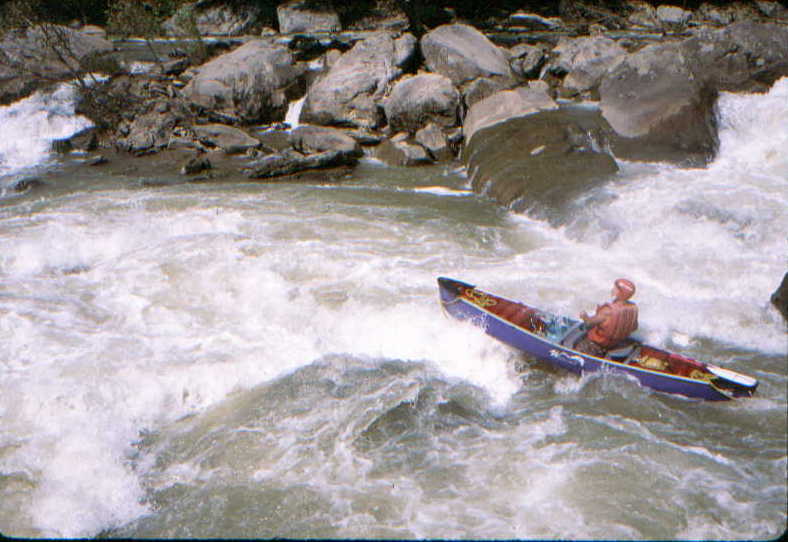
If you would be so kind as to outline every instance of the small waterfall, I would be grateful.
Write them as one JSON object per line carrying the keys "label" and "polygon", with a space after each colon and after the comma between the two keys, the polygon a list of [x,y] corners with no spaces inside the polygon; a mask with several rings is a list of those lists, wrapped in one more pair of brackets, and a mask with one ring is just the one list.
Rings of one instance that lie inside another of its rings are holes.
{"label": "small waterfall", "polygon": [[290,129],[294,129],[298,127],[301,113],[306,97],[306,96],[301,98],[290,103],[285,119],[285,123],[289,125]]}
{"label": "small waterfall", "polygon": [[44,162],[50,155],[52,141],[68,137],[92,125],[88,118],[75,115],[76,87],[70,83],[63,83],[52,92],[37,92],[31,96],[7,106],[0,107],[0,125],[2,129],[2,137],[0,141],[0,176],[11,175]]}

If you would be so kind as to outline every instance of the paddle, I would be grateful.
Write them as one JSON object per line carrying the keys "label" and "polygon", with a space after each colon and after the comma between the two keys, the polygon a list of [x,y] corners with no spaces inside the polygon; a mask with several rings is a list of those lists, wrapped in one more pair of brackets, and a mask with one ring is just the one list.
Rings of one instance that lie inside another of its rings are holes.
{"label": "paddle", "polygon": [[721,378],[735,383],[748,388],[754,387],[757,383],[756,379],[741,374],[731,370],[724,369],[707,363],[706,368],[712,373]]}

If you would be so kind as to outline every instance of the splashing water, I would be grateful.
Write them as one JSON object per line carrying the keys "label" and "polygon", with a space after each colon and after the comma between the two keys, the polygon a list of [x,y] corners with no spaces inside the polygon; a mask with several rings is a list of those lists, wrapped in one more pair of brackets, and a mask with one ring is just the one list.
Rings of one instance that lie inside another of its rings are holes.
{"label": "splashing water", "polygon": [[[773,538],[785,529],[786,419],[784,325],[768,300],[785,271],[786,165],[783,154],[788,114],[785,79],[764,96],[722,95],[720,157],[706,170],[682,170],[664,165],[623,164],[620,178],[578,202],[562,229],[504,211],[467,191],[467,178],[443,167],[395,170],[364,161],[344,183],[182,185],[158,189],[130,188],[91,169],[96,190],[5,202],[0,218],[0,532],[19,536],[240,537],[537,538]],[[613,279],[623,274],[637,282],[643,338],[756,376],[762,382],[757,398],[728,405],[708,405],[648,392],[625,379],[600,375],[575,377],[530,364],[471,325],[441,317],[435,281],[437,275],[453,276],[558,313],[575,314],[606,297]],[[74,119],[64,98],[24,109],[63,111],[62,120]],[[31,166],[48,154],[43,151],[17,163]],[[2,157],[26,154],[22,145]]]}
{"label": "splashing water", "polygon": [[15,174],[20,171],[46,162],[50,154],[52,141],[69,137],[93,124],[87,118],[75,115],[75,86],[71,83],[64,83],[59,85],[55,91],[51,93],[40,91],[25,99],[7,106],[0,106],[0,130],[2,134],[0,141],[0,176]]}

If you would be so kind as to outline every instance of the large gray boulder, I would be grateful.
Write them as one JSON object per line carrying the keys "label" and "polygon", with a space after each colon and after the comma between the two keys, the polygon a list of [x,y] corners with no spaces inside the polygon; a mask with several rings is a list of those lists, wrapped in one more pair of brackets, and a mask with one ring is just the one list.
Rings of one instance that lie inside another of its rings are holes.
{"label": "large gray boulder", "polygon": [[613,157],[603,150],[610,130],[598,112],[584,108],[560,109],[542,89],[523,89],[504,91],[490,97],[471,108],[466,119],[465,129],[466,145],[463,152],[463,159],[472,181],[473,190],[517,211],[532,211],[559,222],[568,204],[594,184],[609,179],[618,169]]}
{"label": "large gray boulder", "polygon": [[341,28],[340,20],[336,11],[328,7],[320,6],[308,0],[296,0],[280,4],[277,8],[277,15],[280,32],[284,34],[294,33],[339,32]]}
{"label": "large gray boulder", "polygon": [[406,134],[402,133],[396,135],[390,139],[386,140],[375,148],[374,157],[389,165],[395,167],[410,167],[432,163],[432,158],[426,149],[420,144],[408,140]]}
{"label": "large gray boulder", "polygon": [[304,171],[353,165],[357,163],[358,157],[349,153],[335,150],[306,155],[291,149],[268,155],[250,164],[243,170],[249,179],[268,179],[296,174]]}
{"label": "large gray boulder", "polygon": [[289,102],[288,91],[303,73],[294,65],[292,56],[287,48],[264,40],[253,40],[230,52],[220,56],[199,67],[197,74],[183,90],[183,95],[192,102],[208,110],[216,112],[235,122],[246,123],[283,121]]}
{"label": "large gray boulder", "polygon": [[661,24],[657,16],[656,9],[644,0],[635,0],[629,2],[629,14],[627,18],[628,24],[634,27],[656,28],[660,26]]}
{"label": "large gray boulder", "polygon": [[509,50],[510,65],[515,74],[520,77],[526,79],[531,79],[536,77],[545,60],[545,50],[541,47],[525,44],[518,44]]}
{"label": "large gray boulder", "polygon": [[338,151],[358,157],[362,156],[363,152],[359,143],[352,137],[340,129],[322,126],[306,125],[301,125],[289,133],[289,140],[292,146],[298,151],[304,154],[311,154],[329,151]]}
{"label": "large gray boulder", "polygon": [[732,24],[720,30],[700,29],[693,37],[683,41],[651,45],[626,56],[604,75],[599,90],[602,112],[616,133],[611,142],[616,157],[632,160],[664,161],[693,166],[704,165],[715,155],[718,143],[714,107],[718,91],[764,91],[778,79],[788,75],[788,26],[745,21]]}
{"label": "large gray boulder", "polygon": [[0,105],[7,104],[30,94],[41,84],[74,78],[76,74],[89,67],[84,65],[90,58],[113,51],[113,44],[99,36],[79,32],[63,26],[46,24],[27,29],[7,32],[0,43]]}
{"label": "large gray boulder", "polygon": [[715,154],[718,145],[714,107],[717,92],[694,73],[693,55],[687,55],[680,43],[666,43],[648,46],[626,57],[603,77],[599,90],[602,113],[617,135],[611,141],[615,156],[629,160],[666,161],[687,165],[705,165]]}
{"label": "large gray boulder", "polygon": [[452,24],[438,27],[421,37],[421,49],[427,67],[430,71],[444,75],[459,87],[477,78],[484,77],[500,81],[503,88],[514,84],[515,78],[505,53],[478,30],[470,26],[462,24]]}
{"label": "large gray boulder", "polygon": [[604,36],[594,36],[577,38],[561,38],[558,44],[553,50],[553,54],[558,55],[548,69],[559,70],[567,73],[561,86],[566,94],[572,95],[596,89],[604,75],[627,55],[627,51],[615,41]]}
{"label": "large gray boulder", "polygon": [[692,16],[692,12],[676,6],[662,5],[656,9],[656,16],[661,23],[669,27],[681,27],[687,24]]}
{"label": "large gray boulder", "polygon": [[341,56],[324,75],[317,79],[308,90],[300,118],[303,122],[321,125],[332,125],[347,126],[367,129],[379,127],[383,120],[378,104],[386,94],[391,83],[402,74],[402,66],[410,57],[415,44],[413,37],[407,34],[397,39],[386,33],[377,33],[355,44],[353,48]]}
{"label": "large gray boulder", "polygon": [[454,154],[447,136],[440,127],[433,123],[429,123],[423,128],[417,131],[415,137],[415,141],[423,147],[429,154],[433,160],[440,161],[447,161],[454,158]]}
{"label": "large gray boulder", "polygon": [[238,128],[220,124],[208,124],[204,125],[197,125],[192,128],[196,138],[201,144],[209,148],[215,148],[223,150],[227,154],[239,154],[260,146],[260,141]]}
{"label": "large gray boulder", "polygon": [[169,111],[163,112],[152,111],[139,115],[137,115],[131,123],[119,129],[124,136],[116,140],[117,147],[136,155],[142,155],[161,150],[169,145],[174,130],[183,119],[178,115]]}
{"label": "large gray boulder", "polygon": [[559,105],[541,88],[536,89],[527,87],[521,87],[513,90],[501,91],[483,100],[471,107],[464,121],[463,130],[466,144],[470,144],[477,131],[487,128],[514,118],[526,116],[542,111],[547,111],[557,109]]}
{"label": "large gray boulder", "polygon": [[448,78],[438,74],[421,74],[398,81],[385,102],[384,108],[389,125],[394,132],[402,131],[415,132],[430,122],[446,127],[451,127],[457,125],[460,103],[460,94]]}
{"label": "large gray boulder", "polygon": [[685,40],[681,45],[682,53],[691,59],[690,64],[697,77],[705,81],[716,90],[733,91],[762,91],[767,89],[778,79],[788,75],[788,27],[779,24],[748,22],[738,22],[716,31],[699,31],[695,37]]}

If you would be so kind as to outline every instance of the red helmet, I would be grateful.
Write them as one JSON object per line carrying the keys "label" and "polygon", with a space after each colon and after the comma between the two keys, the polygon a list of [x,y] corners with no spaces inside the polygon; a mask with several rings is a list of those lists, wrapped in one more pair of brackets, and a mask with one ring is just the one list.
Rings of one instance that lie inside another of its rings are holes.
{"label": "red helmet", "polygon": [[615,287],[623,294],[623,299],[628,299],[633,296],[636,290],[635,286],[633,282],[627,279],[623,278],[618,278],[614,283]]}

